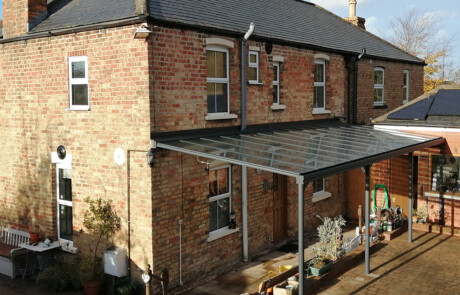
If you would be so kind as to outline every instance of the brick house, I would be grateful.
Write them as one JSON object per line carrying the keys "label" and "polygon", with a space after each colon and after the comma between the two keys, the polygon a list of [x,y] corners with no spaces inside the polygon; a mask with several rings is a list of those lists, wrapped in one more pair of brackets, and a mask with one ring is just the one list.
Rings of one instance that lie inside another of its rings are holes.
{"label": "brick house", "polygon": [[[442,136],[446,141],[441,145],[421,150],[414,153],[414,183],[416,190],[414,205],[416,209],[426,208],[430,225],[424,226],[417,224],[414,228],[460,236],[460,203],[459,190],[460,186],[459,175],[459,164],[460,144],[459,139],[460,113],[457,108],[460,100],[460,91],[458,86],[452,85],[443,85],[415,99],[409,103],[375,119],[375,127],[379,129],[403,131],[418,134]],[[407,195],[407,183],[402,183],[396,180],[403,174],[407,172],[407,161],[399,157],[375,165],[375,171],[386,171],[386,173],[375,173],[375,182],[387,185],[390,195],[396,195],[391,200],[399,201],[398,195]]]}
{"label": "brick house", "polygon": [[[3,0],[3,37],[0,41],[1,150],[0,155],[0,223],[5,226],[38,231],[61,241],[65,252],[88,251],[88,240],[82,231],[83,197],[90,196],[114,200],[124,227],[112,243],[128,249],[132,272],[153,261],[155,271],[167,266],[173,286],[222,271],[284,243],[297,234],[297,185],[294,179],[273,172],[251,168],[247,170],[248,185],[244,188],[242,171],[238,165],[213,159],[166,149],[155,149],[152,162],[147,164],[146,155],[154,141],[163,136],[211,132],[264,125],[267,130],[283,124],[315,120],[320,123],[342,117],[350,123],[364,122],[420,95],[423,89],[423,62],[316,5],[300,1],[215,1],[37,0]],[[331,176],[319,177],[305,187],[305,228],[312,230],[320,223],[314,215],[333,216],[345,213],[344,172]],[[246,42],[242,40],[251,22],[255,23],[255,30]],[[231,211],[235,214],[236,228],[229,221]],[[242,222],[246,204],[248,219]],[[248,201],[241,195],[247,189]],[[248,76],[241,84],[243,72]],[[243,95],[247,103],[242,107]]]}

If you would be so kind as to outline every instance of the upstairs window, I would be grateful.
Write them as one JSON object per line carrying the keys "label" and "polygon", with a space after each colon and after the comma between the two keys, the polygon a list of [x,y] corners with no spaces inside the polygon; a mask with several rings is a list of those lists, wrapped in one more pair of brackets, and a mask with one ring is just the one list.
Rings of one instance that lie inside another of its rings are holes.
{"label": "upstairs window", "polygon": [[75,110],[89,110],[89,96],[88,73],[88,61],[86,56],[80,56],[78,57],[69,57],[69,75],[70,109]]}
{"label": "upstairs window", "polygon": [[216,47],[206,47],[207,65],[207,108],[208,114],[229,114],[229,52],[227,49]]}
{"label": "upstairs window", "polygon": [[221,166],[209,170],[209,194],[210,226],[209,231],[211,235],[215,234],[223,230],[228,229],[229,221],[230,221],[231,203],[230,185],[231,181],[230,166]]}
{"label": "upstairs window", "polygon": [[275,105],[279,105],[281,104],[280,99],[280,63],[274,63],[273,66],[273,79],[272,83],[273,87],[273,104]]}
{"label": "upstairs window", "polygon": [[374,105],[383,105],[384,103],[384,69],[378,67],[374,69]]}
{"label": "upstairs window", "polygon": [[316,62],[315,60],[314,81],[314,86],[313,105],[313,109],[316,110],[324,110],[325,108],[326,103],[325,84],[325,62],[321,60],[317,60]]}
{"label": "upstairs window", "polygon": [[408,70],[404,70],[403,73],[403,104],[407,103],[409,100],[409,72]]}
{"label": "upstairs window", "polygon": [[259,83],[259,52],[255,51],[249,51],[248,76],[249,83],[255,84]]}

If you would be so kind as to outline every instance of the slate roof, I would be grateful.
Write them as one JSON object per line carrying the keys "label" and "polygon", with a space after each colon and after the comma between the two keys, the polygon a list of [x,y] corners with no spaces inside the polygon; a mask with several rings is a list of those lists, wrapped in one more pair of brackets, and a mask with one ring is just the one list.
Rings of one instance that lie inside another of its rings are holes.
{"label": "slate roof", "polygon": [[149,12],[151,17],[157,20],[211,28],[217,28],[224,31],[237,32],[243,35],[248,29],[250,21],[255,23],[255,30],[253,35],[279,41],[281,40],[308,46],[314,46],[331,49],[334,51],[359,53],[365,47],[369,56],[420,63],[424,62],[402,51],[394,46],[364,30],[350,24],[334,14],[314,4],[295,0],[167,0],[149,0]]}
{"label": "slate roof", "polygon": [[401,107],[395,111],[388,114],[384,120],[380,120],[376,119],[379,123],[389,125],[422,126],[447,127],[460,127],[460,89],[439,89],[433,94],[425,97],[408,105]]}
{"label": "slate roof", "polygon": [[[151,20],[215,30],[243,35],[248,29],[250,21],[255,23],[254,37],[265,38],[274,42],[317,48],[328,51],[359,54],[364,47],[368,56],[422,64],[423,61],[402,51],[394,46],[364,30],[352,25],[330,12],[314,4],[297,0],[147,0]],[[135,5],[133,0],[55,0],[49,4],[48,17],[42,22],[32,29],[30,33],[34,33],[75,27],[134,17]]]}
{"label": "slate roof", "polygon": [[44,32],[53,30],[77,27],[79,26],[95,24],[137,16],[135,14],[135,9],[134,0],[55,0],[48,4],[48,17],[43,21],[32,29],[30,33]]}

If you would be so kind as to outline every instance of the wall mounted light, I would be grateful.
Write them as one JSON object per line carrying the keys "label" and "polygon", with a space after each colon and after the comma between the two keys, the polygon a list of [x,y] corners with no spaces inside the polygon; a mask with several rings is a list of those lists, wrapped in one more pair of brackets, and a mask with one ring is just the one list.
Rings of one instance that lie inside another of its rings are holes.
{"label": "wall mounted light", "polygon": [[146,155],[147,159],[147,162],[150,168],[153,168],[154,162],[154,156],[153,149],[150,149]]}
{"label": "wall mounted light", "polygon": [[139,39],[144,39],[148,37],[153,32],[148,29],[147,23],[143,23],[140,27],[136,29],[136,31],[132,34],[134,34],[134,38]]}
{"label": "wall mounted light", "polygon": [[60,160],[61,158],[61,160],[65,159],[66,155],[66,150],[65,146],[61,145],[60,144],[57,148],[57,154]]}

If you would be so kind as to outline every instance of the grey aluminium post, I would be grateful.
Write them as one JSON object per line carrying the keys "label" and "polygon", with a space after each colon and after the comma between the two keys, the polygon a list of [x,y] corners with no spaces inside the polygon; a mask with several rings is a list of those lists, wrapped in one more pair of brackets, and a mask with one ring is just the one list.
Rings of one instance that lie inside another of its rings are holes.
{"label": "grey aluminium post", "polygon": [[408,174],[408,203],[408,211],[409,209],[408,216],[408,242],[412,244],[412,225],[413,195],[413,153],[409,153]]}
{"label": "grey aluminium post", "polygon": [[299,286],[299,294],[304,294],[304,223],[303,225],[304,217],[304,185],[305,179],[301,176],[296,177],[296,182],[298,186],[298,254]]}
{"label": "grey aluminium post", "polygon": [[247,185],[247,166],[241,166],[242,170],[242,211],[243,241],[243,261],[247,262],[248,260],[249,262],[248,253],[248,206]]}
{"label": "grey aluminium post", "polygon": [[370,200],[369,202],[370,194],[370,167],[371,166],[367,165],[364,167],[365,171],[365,233],[366,231],[365,238],[365,274],[368,275],[370,274],[369,251],[370,243],[370,224],[369,220],[370,212]]}

